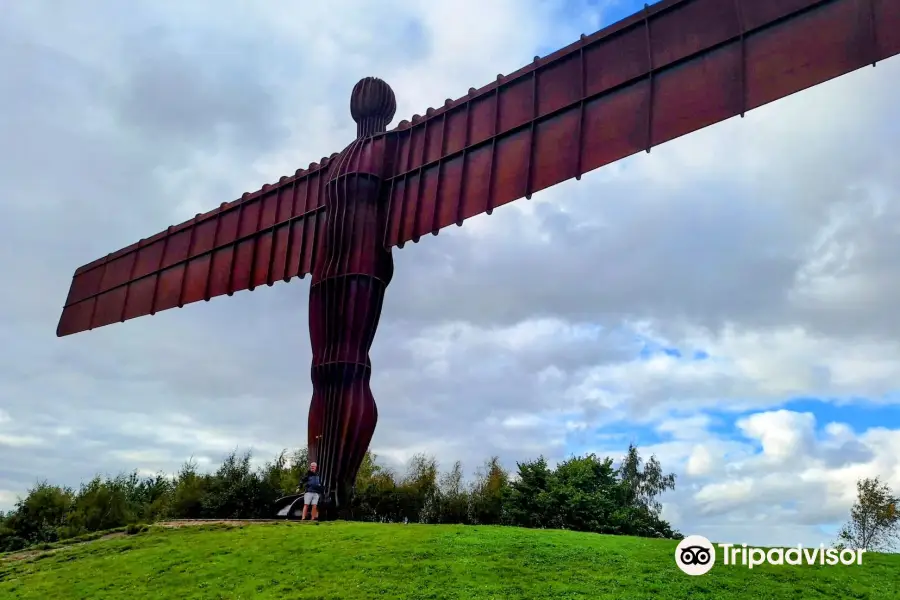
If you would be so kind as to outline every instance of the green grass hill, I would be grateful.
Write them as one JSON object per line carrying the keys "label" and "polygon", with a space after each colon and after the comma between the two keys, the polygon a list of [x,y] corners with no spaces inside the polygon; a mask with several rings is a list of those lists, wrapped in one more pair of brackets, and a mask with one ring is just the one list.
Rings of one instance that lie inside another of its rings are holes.
{"label": "green grass hill", "polygon": [[57,548],[0,556],[0,597],[4,599],[77,600],[307,599],[521,599],[708,599],[713,598],[794,599],[900,599],[900,555],[865,554],[862,566],[767,566],[751,569],[717,564],[709,574],[693,577],[683,574],[674,564],[675,541],[569,532],[485,526],[394,525],[334,522],[321,524],[297,523],[155,527],[135,535],[115,534],[93,541]]}

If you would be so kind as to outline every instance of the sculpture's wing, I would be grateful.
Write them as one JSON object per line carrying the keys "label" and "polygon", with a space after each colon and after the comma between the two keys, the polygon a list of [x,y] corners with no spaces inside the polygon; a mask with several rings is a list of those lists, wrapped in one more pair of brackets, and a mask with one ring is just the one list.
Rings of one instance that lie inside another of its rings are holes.
{"label": "sculpture's wing", "polygon": [[282,177],[280,181],[215,209],[86,265],[76,270],[57,330],[58,337],[68,335],[222,295],[300,276],[311,272],[315,252],[324,228],[324,186],[327,170],[324,162],[292,177]]}
{"label": "sculpture's wing", "polygon": [[398,136],[395,174],[388,187],[389,219],[384,246],[399,245],[472,217],[599,167],[868,65],[900,53],[900,0],[664,0],[628,18],[490,84],[421,117],[400,124],[391,134]]}

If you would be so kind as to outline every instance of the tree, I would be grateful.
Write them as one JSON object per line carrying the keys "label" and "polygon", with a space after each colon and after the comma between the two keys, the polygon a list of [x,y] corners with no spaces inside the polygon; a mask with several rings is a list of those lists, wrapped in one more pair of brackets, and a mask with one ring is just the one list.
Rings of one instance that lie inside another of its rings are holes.
{"label": "tree", "polygon": [[651,513],[658,516],[662,507],[657,499],[665,490],[674,490],[676,477],[674,473],[664,474],[660,463],[653,455],[645,464],[639,454],[637,447],[632,443],[629,447],[626,455],[619,469],[619,475],[627,490],[627,496],[626,501],[631,505],[645,508]]}
{"label": "tree", "polygon": [[644,466],[635,448],[631,447],[625,461],[619,469],[614,468],[612,458],[601,458],[593,454],[570,458],[551,469],[544,458],[518,464],[517,478],[510,483],[503,507],[505,524],[526,527],[557,528],[601,533],[677,539],[682,536],[659,516],[659,504],[656,499],[663,491],[674,487],[674,475],[664,475],[660,465],[654,457]]}
{"label": "tree", "polygon": [[192,458],[183,464],[178,474],[173,478],[172,489],[172,496],[170,504],[171,515],[176,518],[201,518],[203,514],[202,500],[205,493],[209,477],[197,473],[197,464]]}
{"label": "tree", "polygon": [[82,485],[74,500],[68,515],[66,537],[72,537],[83,533],[110,529],[136,522],[135,504],[129,496],[136,496],[132,491],[137,487],[138,481],[136,473],[133,478],[125,475],[120,475],[113,479],[97,476],[87,483]]}
{"label": "tree", "polygon": [[367,451],[357,476],[352,503],[354,518],[359,520],[381,522],[396,522],[402,519],[395,473],[390,468],[377,464],[377,455]]}
{"label": "tree", "polygon": [[436,459],[429,455],[419,453],[412,456],[407,467],[407,472],[397,487],[402,516],[410,522],[431,523],[435,521],[436,502],[438,493],[438,467]]}
{"label": "tree", "polygon": [[877,477],[861,479],[857,483],[857,498],[850,512],[850,519],[840,530],[838,536],[838,546],[873,551],[889,551],[897,547],[900,536],[900,512],[897,508],[900,498],[894,495],[888,485]]}
{"label": "tree", "polygon": [[603,533],[617,533],[616,525],[611,518],[617,507],[618,494],[616,488],[618,484],[613,466],[613,462],[611,458],[601,459],[592,453],[583,457],[573,457],[559,464],[554,473],[552,494],[554,511],[558,516],[558,524],[553,521],[547,524],[579,531],[591,531]]}
{"label": "tree", "polygon": [[70,488],[50,485],[47,481],[41,481],[29,491],[24,499],[19,499],[13,512],[5,520],[5,526],[19,538],[30,544],[49,542],[54,542],[59,539],[60,529],[65,525],[67,516],[72,508],[76,495]]}
{"label": "tree", "polygon": [[554,486],[554,473],[549,467],[545,458],[542,456],[535,460],[517,463],[518,471],[515,480],[510,483],[504,507],[504,519],[506,524],[518,526],[535,528],[561,526],[556,510],[557,502],[552,493]]}
{"label": "tree", "polygon": [[469,496],[463,482],[462,465],[460,461],[456,461],[449,472],[442,475],[439,482],[439,501],[438,520],[442,523],[464,523],[468,522],[469,504]]}
{"label": "tree", "polygon": [[470,521],[474,524],[501,524],[504,500],[508,494],[509,476],[500,463],[499,457],[495,456],[485,462],[484,466],[476,472],[476,476],[471,488]]}

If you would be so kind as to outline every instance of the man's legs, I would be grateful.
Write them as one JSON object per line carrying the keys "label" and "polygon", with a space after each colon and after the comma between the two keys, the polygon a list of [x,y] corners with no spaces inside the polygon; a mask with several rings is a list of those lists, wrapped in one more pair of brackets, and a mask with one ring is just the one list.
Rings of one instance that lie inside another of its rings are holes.
{"label": "man's legs", "polygon": [[313,494],[312,503],[312,514],[311,516],[312,520],[317,521],[318,519],[318,511],[317,507],[319,496],[319,494]]}
{"label": "man's legs", "polygon": [[317,495],[309,492],[304,493],[304,505],[301,516],[301,520],[306,520],[307,511],[310,505],[313,505],[312,514],[312,518],[315,519],[316,518],[317,510],[315,505],[317,501]]}

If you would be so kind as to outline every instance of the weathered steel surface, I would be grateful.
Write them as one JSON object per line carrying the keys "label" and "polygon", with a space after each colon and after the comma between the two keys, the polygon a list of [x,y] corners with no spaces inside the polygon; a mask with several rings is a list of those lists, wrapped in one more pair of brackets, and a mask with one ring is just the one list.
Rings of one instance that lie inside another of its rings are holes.
{"label": "weathered steel surface", "polygon": [[400,245],[465,220],[584,173],[697,130],[900,53],[900,0],[666,0],[531,64],[457,100],[394,128],[400,139],[397,148],[397,170],[389,189],[390,218],[385,246]]}
{"label": "weathered steel surface", "polygon": [[324,225],[324,187],[329,159],[322,159],[321,164],[313,163],[308,170],[300,170],[292,177],[282,177],[281,181],[208,212],[81,267],[76,270],[57,330],[57,336],[68,335],[222,295],[290,279],[310,273]]}
{"label": "weathered steel surface", "polygon": [[392,165],[385,159],[392,154],[394,137],[381,135],[395,113],[396,103],[390,87],[379,79],[365,78],[354,88],[351,99],[351,112],[358,125],[358,137],[329,164],[325,194],[326,226],[312,274],[309,304],[309,325],[312,348],[312,377],[313,391],[308,420],[309,459],[317,462],[326,487],[339,508],[348,508],[350,492],[376,426],[377,410],[370,386],[371,366],[369,354],[381,313],[384,294],[393,274],[391,250],[382,247],[387,213],[381,200],[383,182],[390,174]]}
{"label": "weathered steel surface", "polygon": [[[900,53],[900,0],[665,0],[481,88],[392,130],[393,172],[384,191],[390,212],[384,247],[398,246],[507,203],[622,158]],[[329,159],[275,183],[76,270],[56,335],[63,336],[241,290],[309,274],[324,226],[324,185]]]}

